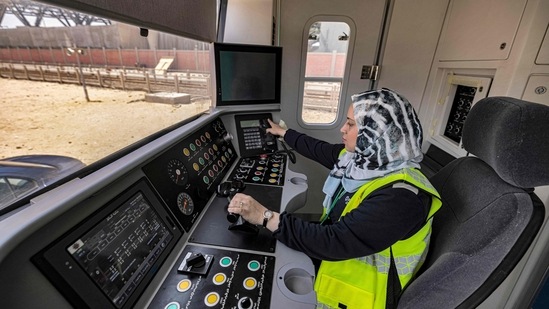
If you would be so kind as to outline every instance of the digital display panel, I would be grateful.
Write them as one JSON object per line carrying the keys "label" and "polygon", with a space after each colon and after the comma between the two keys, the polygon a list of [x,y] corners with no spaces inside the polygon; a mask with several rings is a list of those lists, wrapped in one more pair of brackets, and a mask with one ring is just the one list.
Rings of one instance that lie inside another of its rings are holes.
{"label": "digital display panel", "polygon": [[80,210],[91,207],[96,211],[76,220],[71,214],[63,219],[71,228],[31,258],[33,262],[62,294],[74,308],[99,308],[128,309],[133,308],[149,284],[184,233],[181,227],[153,190],[145,177],[132,184],[114,183],[112,191],[103,192],[114,197],[105,204],[103,193],[74,207]]}
{"label": "digital display panel", "polygon": [[216,93],[216,104],[221,106],[228,105],[252,104],[275,103],[280,103],[281,76],[282,58],[282,48],[277,46],[221,43],[214,43]]}
{"label": "digital display panel", "polygon": [[252,99],[257,100],[274,100],[275,96],[276,76],[276,55],[269,53],[235,52],[236,51],[220,51],[221,79],[221,97],[222,101],[243,101]]}
{"label": "digital display panel", "polygon": [[159,218],[141,192],[138,192],[120,207],[110,214],[102,221],[75,241],[67,250],[70,254],[117,307],[122,307],[127,297],[140,282],[143,276],[158,257],[162,250],[173,236]]}
{"label": "digital display panel", "polygon": [[240,124],[241,128],[259,127],[260,125],[259,119],[254,119],[250,120],[246,120],[240,121]]}
{"label": "digital display panel", "polygon": [[138,192],[94,227],[76,240],[73,244],[66,249],[69,253],[107,296],[117,307],[122,307],[127,299],[149,270],[173,236],[146,199],[141,192]]}

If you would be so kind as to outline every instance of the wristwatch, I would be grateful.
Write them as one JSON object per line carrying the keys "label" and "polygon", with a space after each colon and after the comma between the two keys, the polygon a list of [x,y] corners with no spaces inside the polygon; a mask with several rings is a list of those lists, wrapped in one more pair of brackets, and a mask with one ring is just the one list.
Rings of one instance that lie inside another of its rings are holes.
{"label": "wristwatch", "polygon": [[266,227],[268,222],[273,216],[273,212],[270,210],[265,210],[263,216],[264,217],[263,222],[263,227]]}

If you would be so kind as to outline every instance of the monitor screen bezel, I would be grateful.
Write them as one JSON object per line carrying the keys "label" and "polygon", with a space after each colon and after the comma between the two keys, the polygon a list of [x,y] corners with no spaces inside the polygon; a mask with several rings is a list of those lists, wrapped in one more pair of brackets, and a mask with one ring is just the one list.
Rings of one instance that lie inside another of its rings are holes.
{"label": "monitor screen bezel", "polygon": [[[278,46],[266,45],[238,44],[230,43],[219,43],[215,42],[213,46],[214,54],[215,76],[215,87],[216,105],[219,106],[244,105],[263,104],[269,104],[280,103],[281,91],[282,52],[282,47]],[[275,81],[274,98],[260,99],[251,98],[249,99],[241,99],[235,100],[223,99],[223,90],[221,80],[223,75],[220,56],[222,52],[249,53],[258,53],[271,54],[275,56]]]}
{"label": "monitor screen bezel", "polygon": [[96,283],[84,270],[66,249],[83,235],[99,224],[120,207],[124,207],[129,199],[141,193],[151,208],[173,236],[160,255],[149,269],[131,295],[120,308],[132,308],[156,273],[184,233],[183,229],[177,224],[171,212],[167,211],[160,199],[154,192],[148,182],[143,178],[106,204],[97,211],[78,224],[72,229],[33,257],[33,262],[49,279],[66,298],[70,303],[76,307],[82,306],[108,308],[117,308],[110,298],[106,296]]}

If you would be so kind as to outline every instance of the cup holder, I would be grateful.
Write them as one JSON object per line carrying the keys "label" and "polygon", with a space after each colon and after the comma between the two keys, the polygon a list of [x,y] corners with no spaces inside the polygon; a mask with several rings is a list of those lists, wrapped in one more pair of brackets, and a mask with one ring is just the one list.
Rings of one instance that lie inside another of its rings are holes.
{"label": "cup holder", "polygon": [[276,278],[278,289],[285,297],[296,302],[315,305],[317,304],[316,295],[314,288],[315,273],[313,263],[289,263],[281,267],[277,273]]}
{"label": "cup holder", "polygon": [[303,178],[299,177],[292,177],[290,180],[291,183],[297,185],[305,185],[307,184],[307,180]]}
{"label": "cup holder", "polygon": [[313,277],[307,272],[303,269],[297,268],[290,269],[284,274],[283,279],[284,284],[290,292],[300,295],[304,295],[310,293],[313,289]]}

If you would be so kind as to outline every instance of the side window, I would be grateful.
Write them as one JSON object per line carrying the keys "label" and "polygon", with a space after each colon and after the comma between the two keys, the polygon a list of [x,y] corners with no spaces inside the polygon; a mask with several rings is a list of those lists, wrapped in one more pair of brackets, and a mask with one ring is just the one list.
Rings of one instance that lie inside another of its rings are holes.
{"label": "side window", "polygon": [[336,119],[338,111],[343,104],[341,95],[343,87],[350,37],[351,39],[350,27],[346,22],[332,21],[314,21],[308,29],[306,62],[303,83],[301,120],[307,124],[328,124],[333,123]]}
{"label": "side window", "polygon": [[[107,19],[86,13],[44,4],[38,1],[0,1],[0,94],[2,98],[0,135],[2,139],[0,159],[47,154],[72,157],[87,165],[97,163],[102,165],[147,142],[148,137],[176,127],[189,118],[207,111],[211,106],[210,43],[151,29],[145,31],[138,26]],[[9,181],[4,178],[0,184],[0,193],[11,192],[5,198],[13,202],[37,187],[37,183],[20,180]],[[0,214],[6,205],[3,194],[0,198]],[[7,44],[9,38],[18,38],[13,44]],[[33,177],[29,171],[22,177]],[[59,175],[66,175],[64,166]]]}
{"label": "side window", "polygon": [[15,195],[10,186],[5,178],[1,177],[0,178],[0,205],[3,205],[15,199]]}
{"label": "side window", "polygon": [[5,177],[0,177],[0,209],[19,198],[32,192],[38,188],[37,184],[31,180],[21,178]]}
{"label": "side window", "polygon": [[26,179],[20,178],[8,178],[8,181],[12,188],[16,196],[19,197],[26,195],[32,191],[33,191],[38,188],[37,184],[34,181]]}

